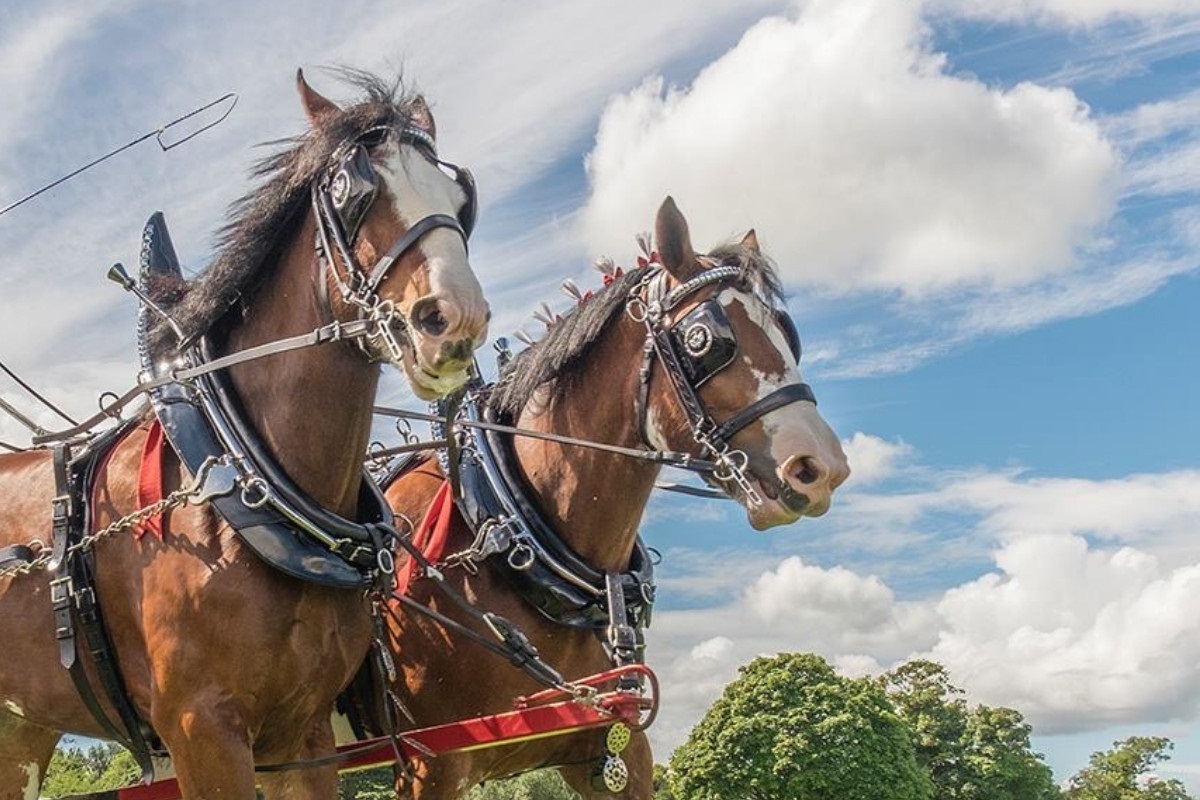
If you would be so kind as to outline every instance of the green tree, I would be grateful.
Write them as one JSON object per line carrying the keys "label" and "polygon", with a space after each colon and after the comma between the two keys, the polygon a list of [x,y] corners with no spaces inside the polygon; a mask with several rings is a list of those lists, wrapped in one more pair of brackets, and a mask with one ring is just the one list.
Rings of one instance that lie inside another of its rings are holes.
{"label": "green tree", "polygon": [[670,760],[670,786],[676,796],[690,800],[842,800],[927,800],[931,795],[930,781],[916,760],[908,732],[877,683],[866,679],[854,680],[839,676],[825,660],[812,654],[785,654],[770,658],[761,658],[742,668],[740,677],[730,684]]}
{"label": "green tree", "polygon": [[42,795],[50,798],[119,788],[131,785],[140,780],[141,772],[132,756],[119,745],[105,742],[86,747],[67,747],[56,750],[47,769],[47,776],[42,788]]}
{"label": "green tree", "polygon": [[1020,713],[1012,709],[979,705],[969,712],[964,737],[964,773],[969,776],[962,797],[968,800],[1052,800],[1061,796],[1050,768],[1044,762],[1041,755],[1033,751],[1030,739],[1031,729]]}
{"label": "green tree", "polygon": [[394,800],[395,794],[393,771],[392,767],[386,766],[341,773],[339,784],[339,800]]}
{"label": "green tree", "polygon": [[932,782],[936,800],[1052,800],[1060,796],[1050,769],[1032,749],[1030,739],[1031,728],[1016,710],[983,706],[968,708],[960,690],[951,683],[944,667],[936,662],[919,659],[904,664],[880,677],[880,683],[911,730],[918,761],[927,770]]}
{"label": "green tree", "polygon": [[969,781],[963,771],[965,738],[968,721],[968,709],[961,690],[952,685],[943,666],[935,662],[917,659],[904,664],[880,676],[880,682],[901,718],[906,722],[912,735],[917,760],[929,773],[934,789],[934,797],[939,800],[963,797],[964,785]]}
{"label": "green tree", "polygon": [[1112,749],[1094,753],[1089,760],[1089,765],[1070,779],[1068,788],[1064,795],[1067,800],[1192,800],[1182,783],[1175,779],[1163,780],[1149,774],[1155,766],[1170,757],[1169,752],[1174,746],[1170,740],[1162,737],[1145,737],[1135,736],[1114,743]]}
{"label": "green tree", "polygon": [[541,769],[501,781],[490,781],[474,789],[466,795],[466,800],[577,800],[578,796],[563,780],[556,769]]}
{"label": "green tree", "polygon": [[670,784],[670,778],[669,769],[666,765],[655,763],[653,769],[652,787],[654,800],[679,800],[678,796],[672,791]]}

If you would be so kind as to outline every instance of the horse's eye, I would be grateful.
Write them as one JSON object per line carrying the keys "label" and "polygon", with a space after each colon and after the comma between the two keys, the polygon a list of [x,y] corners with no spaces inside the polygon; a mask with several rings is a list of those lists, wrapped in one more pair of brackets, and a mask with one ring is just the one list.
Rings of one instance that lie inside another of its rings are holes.
{"label": "horse's eye", "polygon": [[377,147],[385,142],[390,131],[387,127],[381,126],[368,130],[358,137],[357,142],[369,149]]}

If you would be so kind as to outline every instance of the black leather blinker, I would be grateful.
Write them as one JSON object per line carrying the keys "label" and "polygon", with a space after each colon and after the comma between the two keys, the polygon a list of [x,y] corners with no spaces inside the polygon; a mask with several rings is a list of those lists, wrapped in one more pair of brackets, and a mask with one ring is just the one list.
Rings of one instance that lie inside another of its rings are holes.
{"label": "black leather blinker", "polygon": [[797,364],[799,364],[802,351],[801,342],[798,331],[792,318],[786,311],[779,309],[774,312],[775,320],[777,324],[784,336],[787,344]]}
{"label": "black leather blinker", "polygon": [[731,363],[736,356],[738,345],[726,313],[714,298],[697,306],[671,327],[670,335],[686,376],[692,387],[700,386]]}
{"label": "black leather blinker", "polygon": [[341,226],[346,243],[352,245],[359,229],[374,200],[377,189],[377,179],[366,144],[355,144],[341,159],[333,171],[329,186],[329,195]]}

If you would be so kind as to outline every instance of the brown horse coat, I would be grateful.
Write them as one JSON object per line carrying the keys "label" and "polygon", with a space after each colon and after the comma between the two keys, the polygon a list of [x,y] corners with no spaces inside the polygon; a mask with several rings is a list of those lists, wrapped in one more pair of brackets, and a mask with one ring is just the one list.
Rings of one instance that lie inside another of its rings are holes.
{"label": "brown horse coat", "polygon": [[[333,589],[287,577],[259,560],[209,506],[184,505],[166,513],[163,538],[120,531],[95,543],[96,591],[127,693],[137,713],[150,723],[168,749],[185,800],[252,800],[255,796],[255,766],[325,755],[334,747],[328,714],[336,695],[365,657],[373,627],[363,591]],[[420,98],[396,99],[394,89],[360,75],[370,100],[343,111],[299,80],[300,94],[313,129],[295,148],[268,161],[265,186],[245,200],[204,283],[187,294],[176,310],[211,332],[219,353],[228,353],[313,330],[333,316],[347,321],[357,314],[334,293],[333,307],[323,309],[317,284],[331,277],[317,268],[308,185],[322,176],[342,140],[383,124],[394,133],[368,152],[381,176],[381,187],[353,245],[355,257],[369,266],[416,221],[406,209],[423,204],[452,217],[464,203],[463,191],[421,149],[401,143],[400,126],[417,126],[433,137],[432,117]],[[230,377],[245,416],[275,460],[315,502],[344,517],[354,515],[379,371],[352,342],[342,341],[276,355],[230,368]],[[60,732],[103,736],[59,663],[46,570],[0,577],[0,640],[8,649],[0,663],[0,800],[34,799]],[[463,239],[441,231],[423,238],[396,261],[377,289],[409,322],[404,367],[423,376],[425,393],[462,382],[470,352],[485,336],[487,308],[468,266]],[[55,487],[50,454],[41,450],[0,456],[0,546],[48,540]],[[95,481],[94,531],[137,510],[137,478],[148,425],[142,422],[118,443]],[[337,772],[328,766],[261,776],[258,780],[269,798],[334,800]],[[164,465],[165,493],[191,480],[170,451]],[[420,185],[439,194],[414,204],[412,195]]]}
{"label": "brown horse coat", "polygon": [[[645,446],[634,412],[645,327],[625,313],[625,292],[635,291],[642,274],[632,274],[613,285],[556,325],[545,339],[520,356],[493,394],[492,405],[517,418],[520,427],[632,448]],[[515,457],[535,504],[562,539],[597,570],[625,570],[659,467],[622,456],[525,437],[514,438]],[[525,674],[426,617],[402,610],[389,617],[390,642],[400,673],[396,690],[420,727],[511,709],[512,700],[541,688]],[[849,475],[845,457],[835,436],[808,401],[784,406],[748,426],[731,440],[746,455],[765,502],[747,509],[755,526],[787,524],[804,514],[824,514],[833,491]],[[397,793],[413,799],[454,798],[479,781],[557,764],[568,783],[584,797],[605,797],[591,788],[591,774],[604,752],[602,729],[416,762],[413,782],[398,778]],[[740,356],[704,385],[699,396],[718,421],[728,419],[778,385],[799,382],[798,366],[775,322],[768,299],[716,285],[696,292],[673,317],[678,320],[703,299],[721,297],[737,338]],[[545,660],[572,680],[612,667],[596,634],[550,622],[517,594],[495,555],[474,574],[458,566],[443,569],[448,582],[478,607],[509,619],[528,635]],[[655,368],[650,381],[647,424],[660,449],[689,452],[704,458],[660,368]],[[696,276],[706,267],[693,252],[684,219],[669,197],[659,211],[656,234],[671,289]],[[416,522],[422,518],[444,479],[436,462],[428,457],[400,474],[385,492],[395,510]],[[650,799],[653,764],[647,737],[639,732],[623,755],[631,773],[624,797]],[[760,257],[753,232],[737,246],[725,248],[725,254],[744,264],[744,283],[774,286],[774,277]],[[410,597],[487,635],[426,579],[413,582]],[[447,553],[466,551],[475,536],[457,512],[451,522]],[[802,509],[783,501],[785,485],[804,497]]]}

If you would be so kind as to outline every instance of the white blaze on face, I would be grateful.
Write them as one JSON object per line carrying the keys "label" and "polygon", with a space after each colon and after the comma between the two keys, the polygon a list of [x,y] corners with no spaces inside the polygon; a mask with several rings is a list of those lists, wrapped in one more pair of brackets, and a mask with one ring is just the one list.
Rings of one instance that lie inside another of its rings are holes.
{"label": "white blaze on face", "polygon": [[[413,147],[389,144],[380,163],[376,165],[377,172],[390,191],[395,213],[407,227],[432,214],[443,214],[456,217],[468,199],[462,187]],[[449,228],[440,227],[427,232],[416,245],[424,256],[429,269],[431,294],[453,300],[464,315],[478,314],[486,305],[477,279],[469,266],[465,244],[457,232]]]}
{"label": "white blaze on face", "polygon": [[[771,459],[778,466],[794,455],[803,454],[819,456],[831,451],[833,445],[840,446],[836,436],[812,403],[792,403],[759,418],[769,442]],[[743,348],[739,347],[740,356],[757,382],[755,396],[747,401],[748,406],[785,386],[802,382],[802,376],[794,360],[786,337],[766,304],[751,294],[734,288],[727,288],[718,295],[719,302],[727,308],[735,303],[741,305],[750,321],[762,330],[782,357],[785,369],[779,373],[769,373],[756,368]]]}

